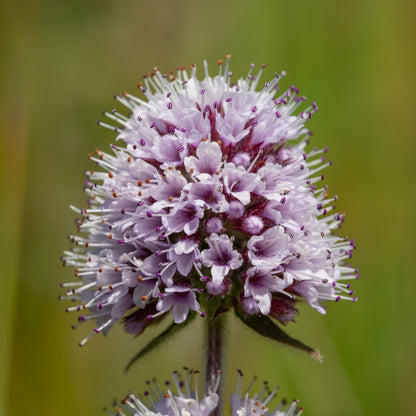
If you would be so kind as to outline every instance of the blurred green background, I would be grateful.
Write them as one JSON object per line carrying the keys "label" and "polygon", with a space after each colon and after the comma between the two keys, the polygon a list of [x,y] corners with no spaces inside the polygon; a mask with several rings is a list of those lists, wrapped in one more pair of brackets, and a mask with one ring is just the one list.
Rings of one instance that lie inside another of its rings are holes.
{"label": "blurred green background", "polygon": [[102,408],[132,389],[142,393],[145,380],[155,375],[164,382],[172,370],[186,366],[203,369],[201,332],[198,322],[124,375],[124,365],[152,334],[136,339],[115,327],[107,337],[96,336],[82,349],[76,344],[90,331],[87,325],[73,332],[70,328],[77,316],[63,312],[67,304],[58,301],[59,282],[72,280],[72,270],[62,268],[58,257],[69,245],[65,235],[74,231],[74,216],[68,204],[84,206],[83,169],[91,167],[86,155],[97,146],[106,149],[115,135],[95,124],[102,110],[115,107],[112,95],[126,90],[135,93],[140,76],[158,66],[163,72],[207,59],[215,71],[216,61],[231,52],[233,74],[243,76],[251,62],[268,64],[268,76],[284,69],[288,74],[282,85],[296,84],[309,99],[317,100],[320,110],[308,125],[315,133],[313,143],[320,147],[329,146],[334,165],[325,171],[330,190],[340,196],[339,208],[348,212],[343,234],[354,238],[358,246],[353,262],[361,268],[361,279],[353,284],[360,302],[329,304],[326,317],[305,306],[288,332],[320,350],[325,358],[323,364],[259,338],[230,318],[226,383],[233,388],[235,369],[240,368],[249,376],[255,375],[281,386],[280,397],[299,398],[308,415],[411,415],[415,410],[416,363],[414,243],[415,233],[415,129],[414,125],[416,13],[414,1],[360,0],[341,2],[330,0],[303,1],[275,0],[251,2],[245,0],[209,1],[71,0],[2,0],[0,20],[0,111],[1,284],[2,304],[0,322],[0,414],[41,416],[100,415]]}

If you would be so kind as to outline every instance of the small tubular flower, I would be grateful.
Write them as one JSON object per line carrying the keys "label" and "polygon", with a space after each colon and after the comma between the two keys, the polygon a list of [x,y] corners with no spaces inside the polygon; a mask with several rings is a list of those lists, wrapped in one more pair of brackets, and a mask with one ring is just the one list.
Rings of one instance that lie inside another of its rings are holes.
{"label": "small tubular flower", "polygon": [[[330,198],[321,170],[332,163],[325,160],[326,150],[307,149],[310,133],[304,125],[319,108],[313,101],[308,107],[296,87],[280,90],[281,73],[259,87],[263,67],[255,74],[253,64],[246,77],[233,82],[228,60],[219,62],[219,73],[212,78],[205,63],[205,77],[199,81],[194,65],[189,72],[181,67],[176,74],[162,74],[157,68],[138,85],[145,99],[125,93],[115,98],[131,112],[126,116],[114,110],[104,114],[118,124],[117,128],[102,122],[98,124],[116,131],[117,137],[109,152],[98,150],[88,156],[98,167],[86,172],[85,191],[89,197],[87,208],[72,208],[82,216],[78,221],[78,233],[70,236],[73,248],[63,254],[63,263],[75,268],[76,281],[62,284],[68,290],[63,297],[76,303],[66,310],[81,312],[80,322],[95,320],[95,328],[82,344],[95,332],[108,331],[117,321],[124,320],[127,330],[137,334],[172,310],[173,322],[185,322],[189,313],[204,316],[210,299],[219,297],[218,312],[237,308],[240,313],[268,315],[286,324],[296,314],[295,301],[304,298],[317,312],[326,313],[322,300],[356,299],[347,280],[356,278],[358,272],[347,264],[355,244],[334,234],[344,220],[344,215],[335,209],[336,196]],[[186,288],[180,283],[186,278]]]}

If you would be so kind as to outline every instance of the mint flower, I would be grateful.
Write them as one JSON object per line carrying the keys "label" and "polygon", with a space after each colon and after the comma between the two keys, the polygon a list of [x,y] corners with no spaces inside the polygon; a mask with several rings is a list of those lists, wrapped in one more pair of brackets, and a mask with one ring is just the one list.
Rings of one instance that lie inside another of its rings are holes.
{"label": "mint flower", "polygon": [[64,297],[76,303],[66,310],[80,312],[79,321],[95,320],[95,329],[81,344],[96,332],[107,331],[117,322],[122,321],[127,331],[139,334],[148,326],[171,314],[174,324],[186,323],[194,314],[215,316],[231,308],[248,325],[265,334],[257,318],[263,315],[268,326],[270,317],[283,324],[292,321],[297,313],[296,300],[303,299],[319,312],[325,314],[323,301],[355,298],[347,280],[356,278],[356,270],[347,264],[355,244],[334,234],[344,220],[344,215],[335,209],[336,196],[330,197],[321,171],[332,163],[325,159],[326,150],[306,149],[310,133],[304,125],[319,108],[314,102],[305,108],[305,99],[294,86],[282,91],[279,85],[282,74],[261,85],[260,79],[264,66],[254,75],[254,64],[246,77],[234,81],[227,62],[219,61],[219,73],[212,79],[204,62],[205,77],[198,81],[195,65],[188,71],[180,67],[176,74],[162,74],[157,68],[139,84],[143,99],[125,93],[115,98],[129,110],[127,117],[115,110],[104,114],[117,123],[117,127],[98,122],[118,133],[109,153],[99,150],[88,156],[98,167],[86,172],[85,191],[89,197],[87,208],[72,208],[82,216],[78,223],[78,233],[69,237],[74,247],[63,255],[63,263],[75,268],[76,282],[63,284],[68,290]]}
{"label": "mint flower", "polygon": [[[174,372],[172,376],[173,386],[170,381],[166,382],[166,392],[156,381],[148,382],[149,391],[144,392],[144,398],[131,393],[120,403],[115,403],[114,410],[107,410],[108,415],[127,416],[208,416],[218,414],[220,398],[216,389],[203,395],[198,390],[198,372],[186,371],[184,378],[179,372]],[[276,406],[271,406],[277,391],[277,387],[270,391],[266,382],[260,393],[250,394],[250,389],[244,394],[242,389],[243,381],[243,373],[239,372],[235,391],[230,398],[230,416],[250,416],[256,414],[266,416],[300,416],[304,409],[299,407],[296,400],[287,405],[285,399]],[[217,380],[219,385],[219,374]]]}

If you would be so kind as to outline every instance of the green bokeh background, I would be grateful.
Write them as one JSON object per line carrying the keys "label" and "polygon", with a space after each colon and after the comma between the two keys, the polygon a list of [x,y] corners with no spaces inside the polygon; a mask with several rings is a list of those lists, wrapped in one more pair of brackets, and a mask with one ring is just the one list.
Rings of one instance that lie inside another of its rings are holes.
{"label": "green bokeh background", "polygon": [[229,320],[226,384],[233,387],[235,368],[281,386],[281,397],[299,398],[309,415],[410,415],[416,410],[415,385],[416,364],[414,243],[415,231],[415,130],[414,123],[416,14],[414,1],[360,0],[341,2],[332,0],[300,1],[281,0],[250,2],[245,0],[209,1],[71,0],[2,0],[0,20],[0,190],[1,252],[0,379],[0,415],[63,416],[100,415],[103,407],[132,389],[141,393],[145,387],[144,380],[156,376],[164,382],[172,370],[186,366],[203,369],[201,328],[197,322],[124,375],[124,365],[153,333],[134,339],[117,326],[107,337],[95,336],[82,350],[77,344],[91,328],[69,329],[77,316],[64,313],[65,304],[57,300],[60,282],[72,279],[72,271],[62,268],[58,256],[69,246],[65,236],[74,230],[73,217],[68,205],[84,205],[83,169],[91,167],[86,155],[97,146],[106,149],[115,136],[95,123],[102,110],[114,107],[113,94],[126,90],[135,93],[138,80],[156,65],[165,71],[207,59],[215,71],[215,61],[231,52],[233,74],[243,76],[251,62],[268,64],[268,74],[285,69],[288,74],[282,85],[296,84],[307,97],[318,102],[320,110],[308,126],[315,132],[313,143],[320,147],[329,146],[334,165],[325,172],[330,190],[340,196],[339,208],[348,212],[343,234],[353,236],[358,246],[353,262],[361,268],[361,277],[354,285],[360,302],[329,304],[325,317],[308,307],[303,307],[297,323],[290,326],[288,332],[320,350],[325,358],[323,364],[266,340],[260,339],[233,319]]}

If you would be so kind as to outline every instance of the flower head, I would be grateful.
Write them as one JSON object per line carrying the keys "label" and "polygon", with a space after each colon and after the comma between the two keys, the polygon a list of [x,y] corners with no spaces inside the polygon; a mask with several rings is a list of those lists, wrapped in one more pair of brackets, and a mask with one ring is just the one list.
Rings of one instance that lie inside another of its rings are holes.
{"label": "flower head", "polygon": [[[156,381],[148,382],[149,390],[144,393],[144,398],[131,393],[119,404],[115,402],[115,412],[108,410],[108,415],[127,416],[208,416],[216,414],[221,398],[216,391],[201,395],[198,391],[198,372],[186,371],[184,378],[177,371],[172,374],[173,387],[170,381],[166,382],[167,392],[160,387]],[[230,396],[230,416],[251,416],[256,414],[266,416],[300,416],[304,410],[298,406],[298,401],[295,400],[286,406],[286,400],[281,401],[277,406],[270,406],[277,392],[277,387],[270,391],[266,382],[259,394],[242,393],[243,377],[241,372],[239,372],[236,385],[236,391]]]}
{"label": "flower head", "polygon": [[340,281],[355,278],[356,271],[345,263],[352,254],[354,242],[343,239],[332,233],[345,219],[335,208],[336,197],[329,197],[321,170],[332,163],[325,160],[326,150],[306,149],[310,133],[304,125],[318,109],[315,103],[302,110],[305,99],[294,86],[280,91],[279,84],[282,74],[258,87],[263,67],[254,75],[254,64],[246,77],[233,82],[228,57],[226,63],[219,61],[219,74],[211,78],[206,62],[204,80],[198,80],[195,65],[188,71],[179,67],[177,74],[163,75],[157,68],[138,85],[145,99],[125,93],[115,98],[131,111],[127,117],[114,110],[106,115],[121,127],[98,123],[117,132],[117,144],[112,144],[110,154],[97,149],[89,158],[99,167],[86,172],[85,190],[89,197],[87,208],[75,209],[82,217],[78,223],[78,234],[69,236],[75,247],[63,255],[64,264],[74,267],[78,282],[63,284],[70,288],[64,297],[77,302],[67,310],[90,311],[79,320],[95,319],[95,332],[105,331],[123,318],[127,329],[137,334],[171,310],[174,323],[183,323],[191,312],[204,316],[209,300],[217,296],[222,311],[235,307],[243,315],[258,314],[269,315],[283,323],[289,322],[296,313],[295,300],[302,297],[317,311],[326,313],[321,301],[353,298],[350,285]]}

